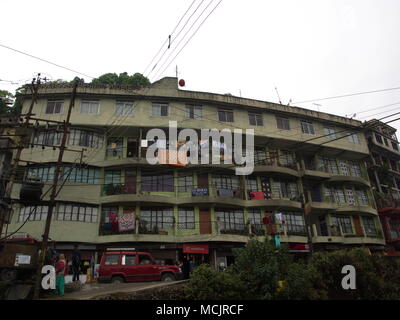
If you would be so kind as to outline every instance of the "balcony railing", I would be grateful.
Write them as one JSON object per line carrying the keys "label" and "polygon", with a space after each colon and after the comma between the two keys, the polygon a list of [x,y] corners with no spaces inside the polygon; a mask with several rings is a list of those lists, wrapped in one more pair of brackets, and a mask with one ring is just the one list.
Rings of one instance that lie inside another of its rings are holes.
{"label": "balcony railing", "polygon": [[103,185],[102,191],[102,195],[107,196],[112,195],[131,194],[135,194],[136,192],[136,187],[135,185],[121,184],[105,184],[107,185]]}
{"label": "balcony railing", "polygon": [[[232,189],[212,187],[208,188],[199,188],[196,186],[176,186],[172,187],[171,191],[166,191],[161,185],[159,190],[147,191],[141,191],[137,192],[136,185],[118,184],[107,184],[102,186],[102,196],[120,195],[127,194],[139,194],[143,195],[147,194],[150,195],[153,193],[161,193],[165,192],[166,195],[170,196],[174,194],[180,197],[186,197],[188,196],[193,198],[202,197],[209,197],[209,196],[221,198],[248,200],[288,200],[300,202],[302,201],[301,197],[299,193],[291,193],[283,189],[280,190],[279,194],[273,193],[268,197],[266,198],[263,191],[247,191],[247,195],[245,194],[245,190],[241,188],[237,189]],[[190,195],[183,195],[188,193]]]}

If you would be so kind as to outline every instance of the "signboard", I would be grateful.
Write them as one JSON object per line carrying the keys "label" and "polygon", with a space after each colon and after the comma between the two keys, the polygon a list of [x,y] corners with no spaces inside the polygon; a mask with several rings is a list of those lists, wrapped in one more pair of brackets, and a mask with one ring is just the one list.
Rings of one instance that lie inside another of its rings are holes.
{"label": "signboard", "polygon": [[29,255],[25,255],[20,253],[16,253],[15,262],[15,266],[18,266],[23,264],[27,264],[29,265],[31,260],[31,256]]}
{"label": "signboard", "polygon": [[195,188],[197,189],[192,189],[192,195],[193,197],[200,196],[206,196],[210,195],[208,193],[208,188]]}
{"label": "signboard", "polygon": [[204,254],[208,254],[209,252],[209,247],[208,245],[198,244],[183,244],[183,253],[193,253]]}
{"label": "signboard", "polygon": [[120,216],[118,220],[118,224],[119,230],[120,232],[125,231],[135,230],[135,213],[133,212],[129,212],[131,213],[125,213]]}

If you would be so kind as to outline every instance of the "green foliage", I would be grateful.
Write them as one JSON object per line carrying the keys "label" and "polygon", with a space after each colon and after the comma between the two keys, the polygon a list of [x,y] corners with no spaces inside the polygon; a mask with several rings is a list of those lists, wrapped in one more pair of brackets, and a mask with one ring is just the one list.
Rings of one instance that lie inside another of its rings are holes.
{"label": "green foliage", "polygon": [[190,282],[185,291],[188,299],[199,300],[232,300],[249,298],[246,292],[245,286],[239,277],[235,270],[229,268],[222,272],[216,271],[208,265],[204,264],[195,268],[192,273]]}
{"label": "green foliage", "polygon": [[128,72],[124,72],[119,74],[113,73],[108,73],[104,74],[97,78],[93,79],[91,83],[94,84],[120,85],[129,85],[138,87],[142,87],[150,85],[150,82],[148,78],[139,73],[136,73],[132,75],[128,75]]}
{"label": "green foliage", "polygon": [[0,114],[12,113],[13,109],[11,106],[13,103],[14,95],[8,91],[4,90],[0,90]]}
{"label": "green foliage", "polygon": [[[308,261],[294,261],[294,256],[285,249],[276,249],[272,244],[252,240],[243,248],[234,250],[235,264],[224,272],[218,272],[208,266],[200,266],[196,268],[186,290],[187,298],[196,299],[249,299],[310,300],[343,299],[347,300],[374,299],[400,299],[400,260],[394,257],[372,256],[365,250],[361,248],[314,253]],[[355,267],[356,273],[356,290],[343,290],[342,285],[343,275],[342,268],[346,265],[351,265]]]}
{"label": "green foliage", "polygon": [[234,268],[237,272],[242,280],[245,284],[247,293],[252,299],[267,299],[269,300],[274,298],[278,283],[286,269],[285,265],[290,258],[284,251],[278,250],[272,245],[266,242],[264,243],[256,240],[252,240],[243,248],[237,249],[234,251],[235,261]]}
{"label": "green foliage", "polygon": [[[310,262],[314,271],[314,275],[312,280],[315,291],[319,293],[319,298],[340,299],[400,299],[400,278],[394,270],[398,270],[399,264],[398,260],[386,257],[378,256],[371,256],[364,250],[359,248],[350,250],[340,250],[332,252],[322,252],[314,254]],[[341,282],[344,276],[341,272],[343,265],[351,265],[355,267],[356,273],[356,290],[343,290],[341,286]],[[384,270],[391,270],[394,272],[389,274]]]}

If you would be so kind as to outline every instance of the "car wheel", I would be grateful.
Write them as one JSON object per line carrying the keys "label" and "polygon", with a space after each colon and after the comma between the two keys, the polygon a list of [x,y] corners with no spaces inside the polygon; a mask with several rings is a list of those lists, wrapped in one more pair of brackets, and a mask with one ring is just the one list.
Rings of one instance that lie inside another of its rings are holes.
{"label": "car wheel", "polygon": [[0,278],[2,281],[12,281],[16,279],[17,277],[17,270],[5,269],[4,269],[1,271]]}
{"label": "car wheel", "polygon": [[169,281],[167,282],[171,281],[175,281],[175,277],[174,275],[170,273],[165,273],[167,274],[163,274],[161,278],[161,281],[167,281],[165,282]]}
{"label": "car wheel", "polygon": [[124,281],[123,277],[119,276],[113,276],[111,282],[116,284],[121,283],[125,282]]}

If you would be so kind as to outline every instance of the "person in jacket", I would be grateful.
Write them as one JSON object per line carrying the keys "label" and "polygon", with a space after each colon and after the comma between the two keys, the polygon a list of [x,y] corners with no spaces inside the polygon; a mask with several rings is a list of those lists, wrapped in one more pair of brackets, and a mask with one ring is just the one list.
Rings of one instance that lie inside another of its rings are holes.
{"label": "person in jacket", "polygon": [[79,277],[81,262],[81,257],[77,244],[76,246],[75,244],[74,249],[72,256],[72,261],[73,277],[72,281],[75,282],[75,281],[79,281]]}
{"label": "person in jacket", "polygon": [[60,254],[59,258],[56,264],[55,263],[56,277],[56,294],[62,296],[64,295],[65,275],[65,272],[67,265],[64,254]]}

